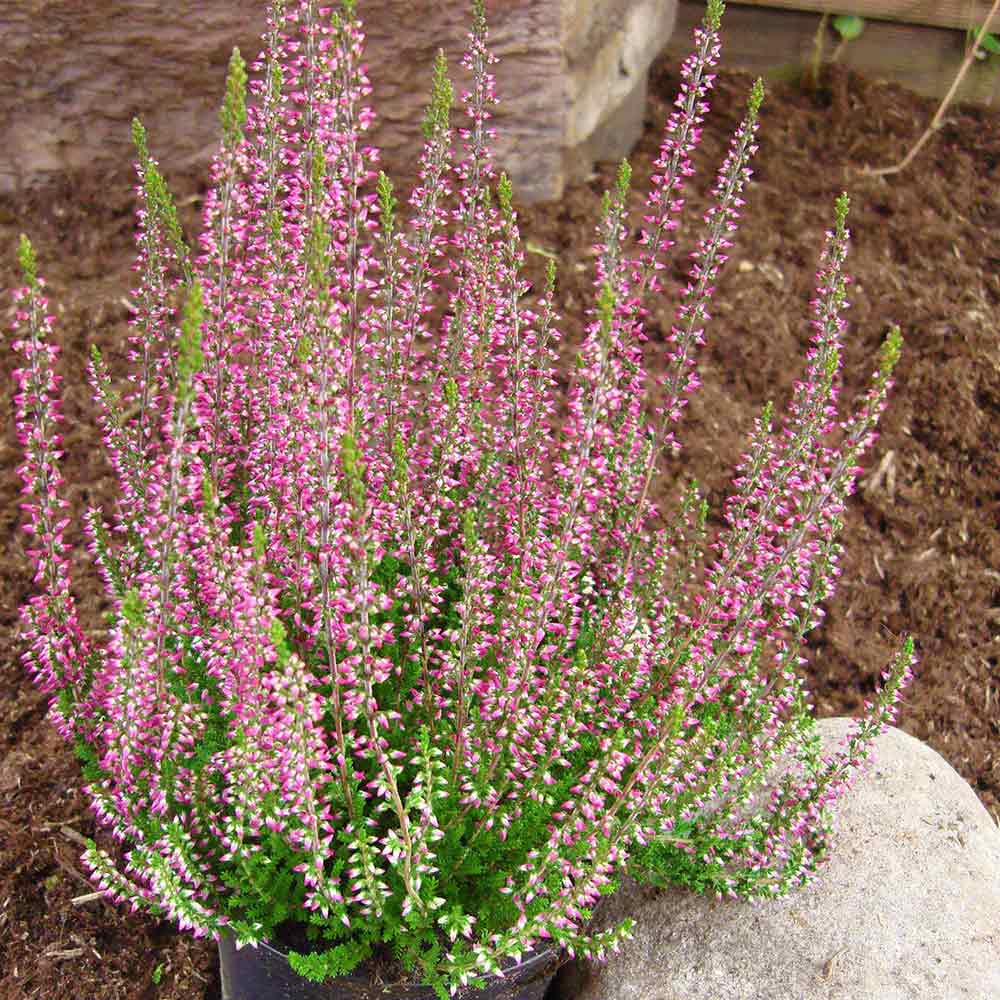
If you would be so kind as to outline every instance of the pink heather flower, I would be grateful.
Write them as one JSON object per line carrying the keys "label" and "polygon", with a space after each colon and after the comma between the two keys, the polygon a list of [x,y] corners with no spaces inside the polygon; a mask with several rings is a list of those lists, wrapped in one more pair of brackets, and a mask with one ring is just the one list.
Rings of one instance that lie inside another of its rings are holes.
{"label": "pink heather flower", "polygon": [[[22,611],[26,663],[84,764],[94,812],[118,846],[85,854],[95,882],[110,898],[174,918],[182,928],[257,943],[287,920],[319,924],[350,950],[391,931],[420,953],[432,933],[447,947],[421,971],[455,988],[544,942],[573,954],[605,956],[631,929],[588,932],[588,912],[622,869],[656,879],[656,858],[674,851],[717,896],[772,897],[810,879],[825,850],[829,808],[849,785],[912,673],[913,643],[904,644],[846,746],[821,760],[811,751],[808,696],[795,670],[839,573],[840,521],[889,391],[900,336],[890,335],[868,392],[846,417],[836,405],[846,300],[847,197],[840,199],[819,267],[810,350],[785,415],[763,411],[734,477],[721,531],[708,535],[705,507],[692,487],[671,519],[652,502],[654,479],[679,448],[677,434],[710,324],[709,305],[742,211],[763,93],[758,83],[720,169],[654,391],[648,393],[646,313],[661,284],[718,60],[721,3],[711,0],[664,134],[637,243],[629,242],[631,169],[623,163],[597,229],[595,295],[565,400],[557,383],[556,270],[536,297],[526,283],[512,188],[490,157],[495,88],[482,3],[477,3],[464,66],[473,80],[456,114],[443,56],[436,62],[416,184],[402,207],[365,138],[372,123],[361,28],[350,1],[331,11],[310,0],[271,0],[263,53],[250,69],[233,53],[198,253],[190,253],[143,128],[135,123],[140,203],[129,381],[120,389],[96,351],[89,371],[101,431],[121,488],[114,510],[87,512],[87,537],[113,613],[106,636],[85,633],[70,589],[52,326],[30,243],[20,244],[25,286],[16,294],[16,426],[24,448],[25,522],[39,592]],[[779,761],[786,776],[763,781]]]}

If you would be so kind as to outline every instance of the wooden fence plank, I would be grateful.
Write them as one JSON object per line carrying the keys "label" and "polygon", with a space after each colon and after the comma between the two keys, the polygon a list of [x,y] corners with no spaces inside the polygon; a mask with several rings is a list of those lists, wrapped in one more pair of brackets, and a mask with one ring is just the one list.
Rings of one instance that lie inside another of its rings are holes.
{"label": "wooden fence plank", "polygon": [[[942,98],[954,79],[965,53],[965,34],[939,27],[872,21],[860,37],[841,48],[839,64],[858,70],[870,78],[896,82],[926,96]],[[739,3],[728,3],[722,26],[722,65],[775,79],[796,80],[814,57],[818,19],[816,13],[750,6]],[[972,101],[986,105],[1000,103],[1000,77],[994,55],[987,61],[973,64],[956,98],[960,101]],[[676,28],[666,53],[677,63],[690,52],[692,30],[704,16],[704,0],[680,0]],[[823,57],[829,59],[838,44],[834,31],[827,30]],[[841,6],[847,0],[831,0]]]}
{"label": "wooden fence plank", "polygon": [[[835,14],[856,14],[867,18],[941,27],[965,29],[982,26],[992,4],[983,0],[739,0],[734,6],[750,6]],[[1000,30],[1000,12],[993,19],[993,30]]]}

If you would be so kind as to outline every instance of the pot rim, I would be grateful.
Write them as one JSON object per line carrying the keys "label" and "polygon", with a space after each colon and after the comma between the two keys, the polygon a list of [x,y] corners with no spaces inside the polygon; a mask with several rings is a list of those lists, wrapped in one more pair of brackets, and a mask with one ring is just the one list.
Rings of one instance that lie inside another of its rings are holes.
{"label": "pot rim", "polygon": [[[555,961],[554,971],[562,964],[565,957],[560,949],[552,943],[539,942],[540,944],[526,953],[519,963],[511,965],[501,964],[502,976],[497,978],[505,978],[511,974],[529,970],[533,966],[540,963],[548,957]],[[288,952],[266,941],[261,941],[256,945],[246,945],[242,947],[256,947],[284,962],[288,963]],[[369,977],[348,973],[339,978],[351,983],[370,985]],[[403,986],[414,989],[419,988],[430,988],[430,984],[419,982],[384,983],[385,986]],[[232,933],[224,931],[220,938],[220,945],[225,938],[235,951],[244,950],[237,947]],[[482,973],[481,975],[499,975]]]}

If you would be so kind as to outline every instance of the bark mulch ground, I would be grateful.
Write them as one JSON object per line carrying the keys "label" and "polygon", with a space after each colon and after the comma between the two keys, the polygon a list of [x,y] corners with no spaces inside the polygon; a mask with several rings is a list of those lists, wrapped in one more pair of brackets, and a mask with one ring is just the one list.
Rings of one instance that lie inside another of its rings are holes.
{"label": "bark mulch ground", "polygon": [[[665,496],[686,476],[698,478],[717,508],[752,421],[766,400],[786,401],[806,348],[813,272],[836,195],[846,189],[851,194],[853,301],[843,397],[849,401],[864,385],[887,327],[898,322],[907,342],[881,435],[847,515],[842,581],[825,622],[811,639],[809,677],[818,715],[857,714],[870,693],[899,633],[915,634],[921,663],[902,710],[900,725],[938,750],[968,782],[999,821],[1000,651],[1000,360],[997,319],[1000,308],[1000,111],[956,108],[907,174],[881,179],[863,176],[860,167],[894,162],[909,148],[933,113],[933,104],[900,89],[837,72],[814,94],[785,85],[772,88],[764,108],[760,147],[743,226],[721,282],[701,366],[704,383],[685,420],[683,454],[662,483]],[[212,946],[99,901],[77,906],[70,900],[89,890],[78,862],[80,838],[95,833],[71,754],[45,722],[45,700],[32,689],[17,660],[16,609],[33,589],[18,522],[17,449],[11,419],[11,351],[0,355],[0,391],[7,423],[0,447],[0,533],[7,541],[0,593],[0,999],[57,998],[64,1000],[216,1000],[220,991]],[[122,372],[133,231],[132,176],[123,170],[119,176],[68,175],[46,189],[0,202],[0,287],[17,284],[14,249],[18,232],[31,234],[56,308],[66,394],[66,471],[75,508],[108,501],[112,484],[98,451],[84,375],[88,346],[95,341]],[[571,346],[590,292],[591,242],[601,191],[611,183],[611,166],[572,188],[561,202],[523,212],[527,240],[559,256],[561,308]],[[675,269],[679,283],[714,169],[741,112],[750,81],[724,73],[718,84]],[[663,64],[655,69],[646,132],[633,159],[636,178],[647,177],[677,80]],[[173,175],[165,168],[193,234],[205,177]],[[650,352],[661,349],[675,303],[669,294],[654,314]],[[537,279],[545,258],[532,252],[528,268]],[[0,320],[8,328],[10,297],[4,297]],[[90,615],[101,610],[93,596],[84,601]]]}

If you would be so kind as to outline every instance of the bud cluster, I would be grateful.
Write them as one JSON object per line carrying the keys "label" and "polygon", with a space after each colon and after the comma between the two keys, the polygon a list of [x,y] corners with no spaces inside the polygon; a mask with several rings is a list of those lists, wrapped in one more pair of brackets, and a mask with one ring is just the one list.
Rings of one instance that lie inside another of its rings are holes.
{"label": "bud cluster", "polygon": [[373,119],[354,2],[327,11],[312,0],[272,0],[263,54],[251,70],[233,53],[200,246],[191,251],[141,125],[135,123],[140,203],[131,382],[119,390],[96,350],[89,373],[108,453],[122,487],[114,511],[88,511],[87,534],[114,613],[106,635],[83,630],[68,579],[55,348],[32,247],[22,239],[16,416],[24,452],[25,510],[39,592],[22,611],[27,663],[81,760],[95,812],[120,845],[85,854],[95,882],[112,897],[172,918],[197,934],[233,933],[242,944],[273,938],[287,922],[307,925],[319,943],[292,963],[312,979],[347,972],[387,942],[407,967],[445,995],[540,945],[600,958],[631,930],[587,931],[594,904],[622,872],[745,899],[775,896],[810,879],[827,846],[828,808],[847,786],[910,676],[914,647],[904,643],[855,734],[836,755],[820,755],[797,665],[838,574],[840,521],[889,389],[900,335],[890,334],[868,392],[845,418],[836,406],[846,301],[847,197],[840,199],[819,267],[811,349],[786,414],[765,407],[739,466],[718,536],[706,532],[706,509],[693,486],[671,518],[654,505],[652,483],[679,447],[675,433],[692,390],[715,283],[733,239],[753,156],[762,88],[758,82],[724,160],[655,387],[645,375],[645,313],[661,285],[719,55],[720,0],[711,0],[665,131],[637,244],[628,242],[630,170],[624,163],[598,223],[594,302],[567,393],[558,386],[554,267],[540,296],[529,296],[510,185],[489,156],[494,88],[482,1],[475,2],[462,128],[451,125],[453,97],[443,57],[436,63],[416,186],[402,207],[365,138]]}

